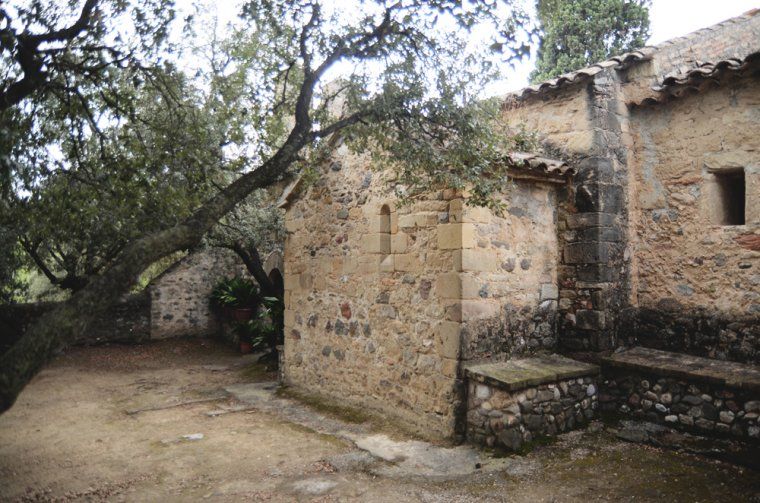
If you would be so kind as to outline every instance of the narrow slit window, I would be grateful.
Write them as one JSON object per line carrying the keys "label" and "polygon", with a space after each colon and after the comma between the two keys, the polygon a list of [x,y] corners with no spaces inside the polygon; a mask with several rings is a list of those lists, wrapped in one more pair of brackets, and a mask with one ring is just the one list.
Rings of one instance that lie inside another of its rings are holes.
{"label": "narrow slit window", "polygon": [[389,205],[382,205],[380,212],[380,229],[379,227],[380,235],[380,252],[384,254],[390,254],[391,250],[390,236],[391,232],[391,213]]}
{"label": "narrow slit window", "polygon": [[715,208],[716,224],[727,226],[745,224],[745,177],[744,170],[733,170],[714,174],[716,183],[717,195],[717,208]]}

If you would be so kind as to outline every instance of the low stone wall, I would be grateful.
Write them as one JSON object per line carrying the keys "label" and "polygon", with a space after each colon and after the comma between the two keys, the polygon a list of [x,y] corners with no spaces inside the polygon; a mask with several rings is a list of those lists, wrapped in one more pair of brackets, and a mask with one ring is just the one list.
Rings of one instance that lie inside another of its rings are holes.
{"label": "low stone wall", "polygon": [[641,347],[637,347],[615,353],[603,360],[604,380],[600,401],[603,410],[616,411],[640,419],[700,434],[735,437],[744,440],[760,441],[760,367],[734,362],[729,362]]}
{"label": "low stone wall", "polygon": [[100,316],[90,325],[85,336],[77,340],[76,343],[87,345],[108,342],[127,342],[134,343],[151,339],[151,314],[150,309],[151,303],[148,291],[143,291],[125,297],[105,313]]}
{"label": "low stone wall", "polygon": [[207,336],[219,333],[221,328],[218,317],[213,313],[210,304],[211,292],[222,278],[245,273],[245,269],[236,255],[228,250],[212,248],[193,252],[175,264],[152,282],[148,288],[151,296],[151,320],[150,335],[151,339],[161,339],[177,337]]}
{"label": "low stone wall", "polygon": [[[139,293],[126,296],[110,309],[96,318],[89,327],[84,336],[76,340],[73,344],[88,345],[109,342],[139,342],[150,338],[150,299],[148,293],[144,291]],[[55,302],[4,305],[0,306],[0,352],[4,352],[17,340],[21,337],[31,323],[51,309],[55,307]]]}
{"label": "low stone wall", "polygon": [[672,299],[663,299],[656,308],[628,308],[621,313],[621,322],[618,335],[620,343],[629,346],[641,346],[721,360],[760,364],[760,313],[754,315],[732,316],[707,309],[687,309]]}
{"label": "low stone wall", "polygon": [[541,436],[550,436],[582,426],[595,417],[598,406],[596,377],[581,377],[530,387],[517,391],[506,391],[492,385],[470,381],[468,388],[467,413],[467,440],[471,443],[492,447],[497,445],[513,450],[519,450],[523,444]]}
{"label": "low stone wall", "polygon": [[23,334],[29,324],[55,305],[54,303],[44,302],[39,303],[15,304],[8,304],[0,305],[0,353],[4,352],[18,340]]}
{"label": "low stone wall", "polygon": [[659,377],[653,374],[635,373],[605,369],[605,376],[599,398],[601,409],[607,411],[615,411],[635,418],[666,425],[699,434],[718,435],[760,440],[760,393],[707,384],[669,377]]}

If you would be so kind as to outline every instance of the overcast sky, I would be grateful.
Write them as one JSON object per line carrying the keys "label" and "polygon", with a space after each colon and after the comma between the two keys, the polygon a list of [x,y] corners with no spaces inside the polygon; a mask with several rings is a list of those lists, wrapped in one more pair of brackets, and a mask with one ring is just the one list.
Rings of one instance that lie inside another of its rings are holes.
{"label": "overcast sky", "polygon": [[[742,14],[754,8],[760,8],[760,0],[653,0],[650,11],[651,37],[648,43],[654,45],[669,39],[674,38]],[[528,86],[528,76],[534,65],[533,59],[517,65],[497,94],[505,93]],[[216,11],[222,24],[235,18],[242,0],[200,0],[212,11]],[[199,1],[197,0],[176,0],[181,10]],[[325,0],[326,3],[333,2],[340,4],[346,0]]]}
{"label": "overcast sky", "polygon": [[[653,0],[650,12],[650,20],[651,36],[647,44],[654,45],[667,40],[685,35],[694,31],[742,14],[754,8],[760,8],[760,0]],[[525,87],[528,83],[528,76],[535,65],[533,61],[527,62],[517,67],[515,72],[507,82],[504,92],[509,92]]]}

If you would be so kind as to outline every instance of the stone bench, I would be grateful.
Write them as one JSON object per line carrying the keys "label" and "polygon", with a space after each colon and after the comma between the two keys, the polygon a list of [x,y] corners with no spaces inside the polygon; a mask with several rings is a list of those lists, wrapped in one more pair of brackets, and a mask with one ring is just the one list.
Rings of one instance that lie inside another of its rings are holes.
{"label": "stone bench", "polygon": [[714,434],[745,439],[760,439],[760,367],[733,362],[722,361],[646,348],[636,347],[617,353],[603,360],[603,367],[605,380],[599,398],[603,410],[612,410],[643,419],[702,434]]}
{"label": "stone bench", "polygon": [[467,442],[493,447],[498,445],[518,451],[523,445],[539,436],[549,436],[578,427],[593,418],[597,407],[597,382],[599,366],[579,362],[557,355],[546,355],[494,363],[473,364],[465,367],[465,375],[468,379],[467,414]]}

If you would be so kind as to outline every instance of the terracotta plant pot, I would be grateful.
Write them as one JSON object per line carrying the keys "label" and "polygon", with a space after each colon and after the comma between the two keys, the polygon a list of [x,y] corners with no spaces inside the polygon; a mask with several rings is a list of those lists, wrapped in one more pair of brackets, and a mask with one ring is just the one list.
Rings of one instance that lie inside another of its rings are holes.
{"label": "terracotta plant pot", "polygon": [[252,351],[252,345],[250,342],[240,341],[239,346],[241,354],[250,354]]}
{"label": "terracotta plant pot", "polygon": [[253,309],[247,308],[236,308],[232,310],[232,320],[241,322],[243,321],[247,321],[251,319],[253,315]]}

